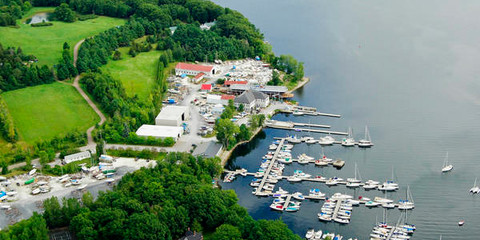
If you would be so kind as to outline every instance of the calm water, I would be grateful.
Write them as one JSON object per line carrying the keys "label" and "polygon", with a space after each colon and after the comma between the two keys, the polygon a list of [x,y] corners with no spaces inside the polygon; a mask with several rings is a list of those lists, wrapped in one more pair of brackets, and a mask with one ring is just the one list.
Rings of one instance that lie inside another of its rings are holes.
{"label": "calm water", "polygon": [[[240,11],[261,29],[277,54],[292,54],[305,63],[306,74],[313,80],[295,95],[302,105],[317,107],[320,111],[342,114],[342,119],[311,117],[276,116],[276,119],[286,119],[295,121],[328,124],[335,130],[345,130],[349,126],[353,127],[357,139],[362,136],[364,126],[368,124],[375,147],[365,150],[335,146],[325,148],[326,155],[347,160],[347,165],[341,170],[293,164],[285,168],[285,175],[291,174],[296,169],[301,169],[308,173],[329,176],[352,177],[356,161],[363,179],[385,180],[389,176],[393,165],[396,179],[401,185],[401,190],[388,196],[396,200],[405,195],[406,186],[410,185],[417,208],[409,213],[409,221],[418,227],[413,239],[449,239],[480,239],[480,196],[471,196],[468,192],[480,170],[480,115],[480,69],[477,65],[480,61],[480,23],[478,19],[480,5],[479,1],[411,0],[384,1],[278,0],[216,0],[217,3]],[[298,213],[273,213],[268,207],[271,202],[270,198],[257,198],[251,194],[250,177],[240,178],[223,188],[234,189],[239,196],[239,201],[256,218],[283,219],[293,231],[303,236],[309,227],[338,232],[348,237],[356,236],[366,240],[377,217],[381,219],[382,209],[368,209],[362,206],[354,209],[351,223],[343,226],[335,223],[321,223],[316,217],[321,204],[305,200]],[[240,149],[229,164],[255,172],[273,137],[286,135],[286,131],[267,129],[250,146]],[[314,186],[330,194],[340,192],[371,197],[383,195],[379,191],[355,192],[342,186],[329,188],[322,184],[308,183],[291,184],[285,181],[276,185],[286,189],[306,192]],[[320,147],[302,144],[294,148],[294,155],[304,152],[316,156],[320,156]],[[447,150],[454,165],[453,173],[441,175],[440,171]],[[388,210],[388,219],[392,224],[399,218],[399,210]],[[457,222],[463,218],[466,222],[465,227],[458,227]]]}

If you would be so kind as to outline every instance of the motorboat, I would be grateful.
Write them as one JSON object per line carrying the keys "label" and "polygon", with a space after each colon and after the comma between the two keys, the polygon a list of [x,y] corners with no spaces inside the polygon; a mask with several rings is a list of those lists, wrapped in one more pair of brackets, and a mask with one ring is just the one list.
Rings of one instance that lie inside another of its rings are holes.
{"label": "motorboat", "polygon": [[374,200],[375,202],[384,203],[393,203],[393,200],[385,198],[379,197],[375,197]]}
{"label": "motorboat", "polygon": [[367,185],[376,185],[380,184],[380,182],[372,180],[368,180],[364,183]]}
{"label": "motorboat", "polygon": [[347,200],[346,203],[348,203],[352,205],[353,206],[358,206],[360,203],[360,201],[351,199]]}
{"label": "motorboat", "polygon": [[290,207],[290,206],[286,208],[285,207],[284,211],[289,212],[294,212],[299,210],[301,208],[298,206],[294,206]]}
{"label": "motorboat", "polygon": [[38,169],[33,169],[29,171],[28,175],[31,176],[35,174],[37,170]]}
{"label": "motorboat", "polygon": [[317,140],[316,140],[312,138],[313,139],[309,139],[305,141],[305,143],[310,144],[318,143],[317,142]]}
{"label": "motorboat", "polygon": [[329,135],[328,136],[322,137],[320,137],[319,141],[318,139],[318,143],[321,145],[332,145],[335,141],[335,139]]}
{"label": "motorboat", "polygon": [[71,184],[73,183],[69,182],[65,184],[64,187],[69,187],[73,185]]}
{"label": "motorboat", "polygon": [[274,187],[276,186],[272,184],[265,184],[263,187],[263,189],[269,191],[273,191]]}
{"label": "motorboat", "polygon": [[458,224],[459,226],[463,226],[465,223],[465,221],[463,220],[461,221],[459,221]]}
{"label": "motorboat", "polygon": [[298,156],[299,161],[300,160],[303,159],[311,161],[314,160],[314,157],[309,156],[304,153]]}
{"label": "motorboat", "polygon": [[364,148],[368,148],[373,146],[373,142],[372,144],[371,139],[369,133],[367,125],[365,128],[365,138],[360,140],[359,139],[358,146]]}
{"label": "motorboat", "polygon": [[341,144],[342,146],[349,147],[355,146],[355,141],[353,137],[352,129],[350,126],[348,130],[348,135],[347,137],[342,139]]}
{"label": "motorboat", "polygon": [[331,221],[332,219],[332,215],[324,213],[319,213],[318,216],[319,220],[324,221]]}
{"label": "motorboat", "polygon": [[395,204],[391,203],[382,203],[381,205],[382,207],[387,209],[391,209],[395,208]]}
{"label": "motorboat", "polygon": [[337,218],[339,217],[332,219],[336,222],[343,224],[347,224],[351,221],[347,219]]}
{"label": "motorboat", "polygon": [[294,176],[298,176],[297,177],[302,179],[309,178],[312,176],[309,174],[307,174],[300,170],[295,170],[294,172]]}
{"label": "motorboat", "polygon": [[338,180],[334,179],[330,178],[332,179],[328,179],[325,184],[328,186],[333,186],[338,184]]}
{"label": "motorboat", "polygon": [[296,134],[295,136],[290,136],[285,139],[287,141],[290,143],[301,143],[302,141],[301,139],[297,138]]}
{"label": "motorboat", "polygon": [[377,202],[371,201],[369,201],[365,203],[365,206],[368,207],[376,207],[382,204]]}
{"label": "motorboat", "polygon": [[292,114],[295,116],[300,116],[304,115],[304,112],[296,110],[295,111],[294,110]]}
{"label": "motorboat", "polygon": [[318,166],[322,166],[323,167],[324,166],[328,166],[328,162],[324,161],[319,159],[320,160],[315,160],[315,165]]}
{"label": "motorboat", "polygon": [[315,231],[314,229],[311,229],[307,231],[306,236],[305,234],[306,239],[312,239],[314,237]]}
{"label": "motorboat", "polygon": [[289,176],[287,179],[287,181],[294,182],[298,182],[302,181],[302,179],[294,175],[295,176]]}
{"label": "motorboat", "polygon": [[275,193],[280,194],[288,194],[289,192],[285,190],[280,187],[279,188]]}
{"label": "motorboat", "polygon": [[86,188],[87,186],[87,184],[85,184],[80,186],[76,189],[78,190],[82,190]]}
{"label": "motorboat", "polygon": [[273,201],[274,204],[281,204],[285,203],[285,199],[281,198],[275,198]]}
{"label": "motorboat", "polygon": [[320,231],[316,231],[314,235],[314,239],[317,240],[321,239],[323,233],[322,230],[318,230]]}
{"label": "motorboat", "polygon": [[272,145],[269,145],[269,150],[275,150],[279,147],[278,146],[274,144],[270,144]]}
{"label": "motorboat", "polygon": [[285,144],[282,146],[282,150],[289,150],[293,149],[294,145],[290,144]]}
{"label": "motorboat", "polygon": [[40,193],[40,189],[38,188],[34,189],[31,191],[32,196],[33,195],[35,195]]}
{"label": "motorboat", "polygon": [[453,169],[453,165],[449,164],[448,163],[448,153],[447,151],[445,159],[444,164],[441,171],[444,172],[448,172],[452,170]]}
{"label": "motorboat", "polygon": [[271,209],[278,211],[282,211],[284,210],[283,208],[283,204],[278,204],[272,203],[270,206]]}
{"label": "motorboat", "polygon": [[300,200],[304,200],[305,198],[302,193],[298,192],[296,192],[291,196],[295,199]]}

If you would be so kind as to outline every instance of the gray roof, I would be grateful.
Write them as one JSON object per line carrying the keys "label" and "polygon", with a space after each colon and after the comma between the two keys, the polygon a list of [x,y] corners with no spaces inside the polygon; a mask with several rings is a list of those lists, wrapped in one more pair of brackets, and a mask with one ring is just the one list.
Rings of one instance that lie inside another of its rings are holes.
{"label": "gray roof", "polygon": [[242,91],[250,89],[250,86],[246,84],[231,84],[230,87],[231,90],[242,90]]}
{"label": "gray roof", "polygon": [[252,92],[251,90],[246,90],[248,91],[245,91],[240,95],[234,99],[235,104],[236,103],[243,104],[248,104],[248,105],[255,101],[255,96]]}
{"label": "gray roof", "polygon": [[268,86],[264,86],[255,88],[255,90],[262,91],[260,92],[279,93],[284,93],[288,91],[288,88],[285,86],[272,86],[266,85]]}
{"label": "gray roof", "polygon": [[198,145],[195,149],[193,153],[194,156],[203,156],[209,158],[215,157],[221,149],[222,147],[222,145],[216,142],[212,141],[211,141],[207,143],[202,143]]}
{"label": "gray roof", "polygon": [[254,95],[255,99],[261,99],[263,100],[268,99],[268,95],[265,94],[261,92],[255,90],[251,90],[252,94]]}

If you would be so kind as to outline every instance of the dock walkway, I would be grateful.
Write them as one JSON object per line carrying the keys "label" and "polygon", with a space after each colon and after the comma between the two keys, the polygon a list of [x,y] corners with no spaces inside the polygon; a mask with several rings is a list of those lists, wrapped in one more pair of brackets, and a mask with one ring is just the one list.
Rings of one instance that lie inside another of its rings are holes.
{"label": "dock walkway", "polygon": [[274,164],[275,164],[278,154],[282,148],[283,145],[285,141],[285,139],[282,139],[278,145],[278,146],[272,158],[268,167],[263,176],[262,180],[255,193],[255,195],[262,195],[260,194],[263,189],[265,183]]}
{"label": "dock walkway", "polygon": [[338,199],[336,203],[336,205],[334,211],[332,215],[332,220],[336,218],[337,218],[338,212],[341,206],[341,203],[342,205],[344,200],[340,199]]}
{"label": "dock walkway", "polygon": [[288,195],[285,202],[283,206],[283,210],[285,210],[288,206],[291,200],[292,196],[293,195]]}

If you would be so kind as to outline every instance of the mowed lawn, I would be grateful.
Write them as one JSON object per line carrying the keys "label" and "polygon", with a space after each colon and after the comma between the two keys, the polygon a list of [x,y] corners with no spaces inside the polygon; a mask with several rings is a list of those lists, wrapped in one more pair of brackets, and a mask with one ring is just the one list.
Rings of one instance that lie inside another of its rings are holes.
{"label": "mowed lawn", "polygon": [[109,73],[112,77],[121,81],[128,95],[133,97],[136,93],[140,99],[144,99],[149,96],[152,87],[154,83],[157,63],[161,52],[153,50],[149,52],[142,52],[133,58],[127,54],[129,48],[118,49],[122,52],[122,59],[117,61],[111,60],[106,65],[102,67],[103,72]]}
{"label": "mowed lawn", "polygon": [[60,83],[53,83],[20,89],[3,93],[2,95],[14,120],[15,125],[20,135],[20,139],[28,143],[32,143],[43,139],[47,140],[57,136],[65,134],[75,129],[85,131],[99,121],[99,118],[73,86]]}
{"label": "mowed lawn", "polygon": [[20,46],[25,54],[33,54],[38,58],[41,65],[46,64],[51,66],[57,63],[62,51],[63,43],[66,42],[71,46],[72,52],[75,44],[82,39],[95,35],[110,28],[124,24],[126,20],[122,19],[106,17],[101,16],[97,18],[84,21],[77,21],[73,23],[69,23],[53,21],[53,26],[43,27],[33,27],[23,23],[26,19],[39,12],[51,12],[54,8],[35,8],[29,12],[22,20],[18,20],[18,24],[21,28],[5,27],[0,27],[0,42],[4,46],[12,46],[16,47]]}

